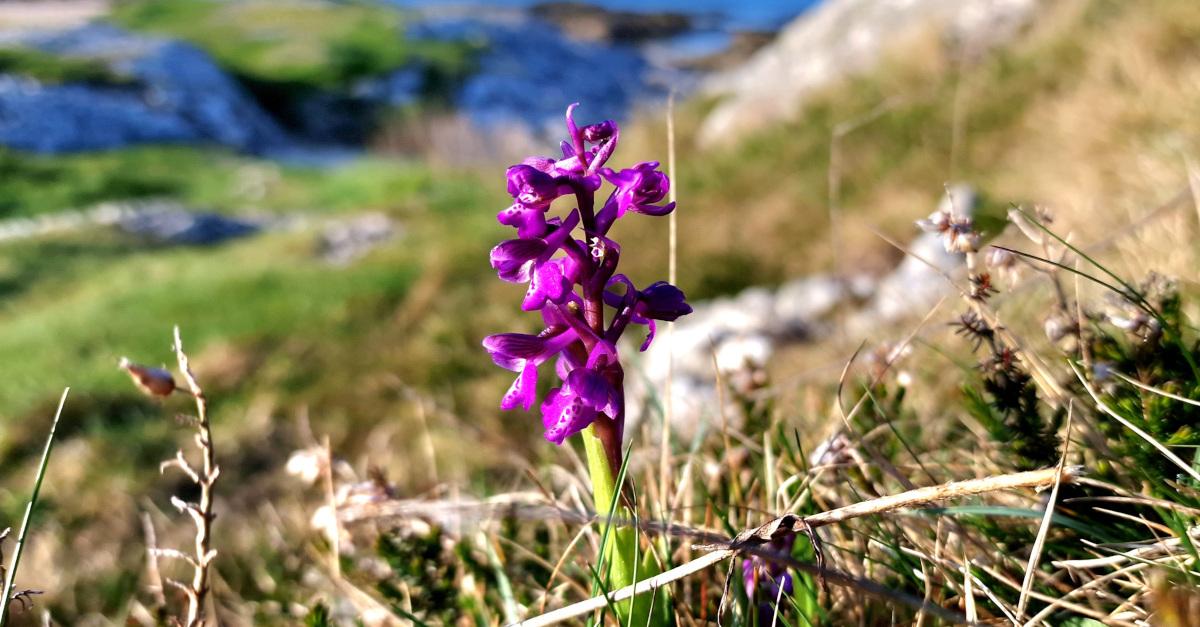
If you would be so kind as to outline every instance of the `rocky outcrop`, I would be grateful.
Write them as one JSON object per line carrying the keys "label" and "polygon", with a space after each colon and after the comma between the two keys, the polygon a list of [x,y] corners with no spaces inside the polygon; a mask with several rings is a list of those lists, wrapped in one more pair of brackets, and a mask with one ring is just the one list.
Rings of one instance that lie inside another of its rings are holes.
{"label": "rocky outcrop", "polygon": [[559,127],[566,104],[574,102],[586,103],[583,115],[590,119],[625,117],[637,101],[665,96],[668,81],[633,47],[572,40],[550,24],[519,15],[499,14],[474,18],[427,19],[411,28],[408,37],[475,42],[482,47],[476,71],[456,92],[455,105],[475,124],[487,130],[517,124],[540,131],[548,126]]}
{"label": "rocky outcrop", "polygon": [[118,220],[116,226],[123,232],[151,244],[205,246],[219,244],[228,241],[258,234],[265,225],[262,221],[226,216],[209,212],[194,212],[179,206],[167,205],[156,210],[135,212]]}
{"label": "rocky outcrop", "polygon": [[181,42],[132,34],[111,26],[95,24],[52,34],[22,36],[5,44],[26,46],[58,56],[102,61],[114,74],[129,79],[113,84],[44,84],[26,77],[0,74],[0,146],[45,153],[108,149],[140,143],[205,143],[222,145],[246,152],[262,152],[281,146],[286,140],[282,131],[245,91],[198,48]]}
{"label": "rocky outcrop", "polygon": [[557,25],[569,36],[577,40],[633,43],[675,36],[687,32],[692,26],[692,18],[686,14],[674,12],[647,12],[615,11],[581,1],[557,1],[538,4],[531,8],[532,15]]}
{"label": "rocky outcrop", "polygon": [[[694,313],[678,320],[671,340],[663,329],[651,348],[636,360],[626,383],[629,394],[628,415],[632,425],[649,415],[653,421],[658,418],[670,371],[675,433],[689,439],[704,422],[712,422],[719,415],[714,366],[728,382],[763,369],[780,348],[790,343],[813,341],[829,335],[834,329],[834,314],[840,310],[847,335],[869,339],[880,326],[923,313],[954,289],[943,277],[963,267],[963,255],[947,253],[937,233],[923,233],[911,241],[907,248],[915,256],[906,256],[893,271],[877,279],[865,276],[842,278],[820,275],[796,279],[775,289],[755,287],[734,296],[694,305]],[[968,185],[956,185],[940,200],[939,209],[953,208],[955,215],[972,216],[977,196]],[[736,408],[729,407],[726,415],[737,416]]]}
{"label": "rocky outcrop", "polygon": [[332,265],[345,266],[359,259],[397,235],[398,228],[392,219],[382,213],[369,213],[363,215],[335,222],[325,227],[319,238],[318,248],[321,258]]}
{"label": "rocky outcrop", "polygon": [[1031,19],[1042,0],[828,0],[789,23],[774,43],[759,51],[744,65],[710,78],[704,88],[707,93],[726,98],[705,119],[699,136],[710,145],[729,140],[795,114],[806,95],[843,77],[872,69],[888,52],[890,48],[924,28],[939,28],[947,41],[967,51],[979,51],[1010,39]]}

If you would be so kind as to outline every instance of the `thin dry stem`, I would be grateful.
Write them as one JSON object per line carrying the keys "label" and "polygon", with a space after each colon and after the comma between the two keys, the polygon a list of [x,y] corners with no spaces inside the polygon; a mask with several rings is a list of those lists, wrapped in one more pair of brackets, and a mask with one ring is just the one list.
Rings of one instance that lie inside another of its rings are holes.
{"label": "thin dry stem", "polygon": [[1009,489],[1047,487],[1062,481],[1070,482],[1081,473],[1080,469],[1071,467],[1058,467],[1033,471],[946,483],[871,500],[804,517],[788,514],[759,527],[745,530],[729,543],[700,545],[695,548],[710,549],[709,553],[654,577],[607,594],[591,598],[519,623],[531,627],[549,625],[587,614],[603,607],[670,584],[743,552],[759,555],[797,569],[818,574],[834,584],[852,587],[908,604],[943,618],[960,619],[958,615],[943,608],[881,587],[868,581],[792,560],[762,550],[761,545],[774,539],[777,534],[800,532],[865,516],[885,513],[922,504]]}
{"label": "thin dry stem", "polygon": [[[334,531],[332,541],[331,572],[335,580],[342,579],[341,564],[341,522],[338,515],[338,506],[334,487],[333,472],[333,463],[332,451],[328,434],[322,438],[322,447],[325,458],[323,477],[327,503],[333,513]],[[423,419],[423,410],[421,412]]]}
{"label": "thin dry stem", "polygon": [[1057,502],[1062,473],[1065,468],[1070,445],[1070,437],[1074,414],[1073,410],[1074,404],[1073,400],[1068,403],[1068,415],[1065,435],[1063,441],[1063,450],[1058,466],[1058,470],[1034,544],[1031,550],[1016,611],[1018,622],[1022,619],[1026,610],[1044,546],[1050,528]]}
{"label": "thin dry stem", "polygon": [[[661,502],[664,516],[668,515],[671,502],[670,487],[670,439],[672,423],[674,415],[673,390],[673,349],[674,321],[669,321],[666,335],[667,371],[665,387],[665,399],[662,432],[660,436],[660,457],[659,462]],[[671,182],[669,189],[669,202],[673,204],[677,202],[678,183],[676,165],[676,144],[674,118],[675,92],[669,94],[667,106],[667,128],[668,176]],[[677,285],[677,211],[672,211],[668,217],[668,282],[672,285]]]}
{"label": "thin dry stem", "polygon": [[[188,607],[184,626],[189,627],[199,627],[205,624],[205,606],[210,590],[210,565],[216,554],[212,546],[212,537],[214,492],[213,488],[220,472],[216,462],[206,396],[190,367],[189,359],[183,349],[179,328],[175,326],[173,350],[176,354],[180,371],[196,404],[197,415],[195,443],[201,454],[202,464],[199,471],[185,472],[200,488],[200,498],[198,503],[177,503],[178,499],[171,499],[175,505],[190,515],[196,527],[194,546],[193,578],[187,589]],[[165,465],[188,468],[181,454],[175,459]]]}
{"label": "thin dry stem", "polygon": [[152,520],[149,512],[142,512],[143,531],[147,548],[147,574],[150,580],[154,603],[156,612],[165,606],[164,585],[158,563],[158,549],[156,535]]}

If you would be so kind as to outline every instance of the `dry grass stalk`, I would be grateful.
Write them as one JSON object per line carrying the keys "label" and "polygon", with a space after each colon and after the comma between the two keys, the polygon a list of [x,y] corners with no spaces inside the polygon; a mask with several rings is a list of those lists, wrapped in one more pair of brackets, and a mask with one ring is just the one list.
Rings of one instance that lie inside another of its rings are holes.
{"label": "dry grass stalk", "polygon": [[1081,474],[1081,469],[1074,467],[1056,467],[1046,469],[953,482],[912,490],[859,503],[804,517],[788,514],[756,528],[747,529],[727,543],[699,545],[694,548],[711,550],[707,554],[651,578],[609,593],[588,599],[519,623],[528,627],[550,625],[583,615],[672,583],[741,553],[751,553],[824,578],[831,583],[856,588],[864,592],[904,603],[942,618],[963,621],[959,615],[915,597],[889,590],[869,581],[794,560],[761,549],[760,545],[770,542],[778,534],[810,531],[814,528],[928,503],[1017,488],[1045,488],[1065,481],[1069,483]]}
{"label": "dry grass stalk", "polygon": [[[48,468],[49,459],[53,446],[57,429],[70,388],[65,388],[62,394],[43,451],[31,495],[27,502],[20,530],[10,563],[6,567],[0,564],[0,574],[3,578],[3,586],[0,590],[0,627],[8,623],[9,607],[13,601],[19,601],[24,608],[28,606],[28,597],[42,592],[35,590],[15,590],[15,580],[31,526],[32,514],[37,504],[42,484]],[[0,534],[0,543],[8,536],[12,529],[5,529]],[[0,554],[0,563],[4,555]]]}
{"label": "dry grass stalk", "polygon": [[1074,404],[1072,400],[1068,405],[1068,414],[1067,423],[1063,440],[1063,449],[1059,464],[1057,473],[1034,544],[1031,550],[1016,611],[1018,621],[1022,619],[1025,614],[1044,546],[1058,501],[1058,493],[1070,446],[1070,436],[1074,413]]}
{"label": "dry grass stalk", "polygon": [[[659,477],[663,515],[666,516],[671,505],[670,486],[670,440],[672,423],[674,416],[673,387],[674,371],[674,361],[673,344],[675,323],[672,321],[668,323],[666,338],[667,356],[667,375],[665,385],[663,424],[660,440]],[[668,96],[666,126],[667,132],[668,176],[672,183],[669,189],[669,202],[676,203],[678,186],[676,163],[676,144],[674,114],[675,93],[673,90]],[[677,212],[672,211],[668,217],[668,282],[673,285],[678,285],[677,272],[677,259],[678,239]]]}
{"label": "dry grass stalk", "polygon": [[171,502],[180,511],[188,514],[195,526],[194,555],[158,550],[159,557],[176,557],[190,564],[194,570],[190,585],[168,578],[165,583],[183,591],[188,600],[187,618],[181,623],[187,627],[198,627],[205,624],[204,610],[210,590],[210,566],[216,555],[216,551],[212,546],[214,486],[220,472],[216,461],[206,397],[190,367],[188,358],[183,349],[179,328],[174,328],[174,342],[173,349],[177,357],[179,367],[187,386],[186,392],[190,393],[195,401],[197,413],[195,443],[201,454],[201,466],[199,470],[194,469],[183,455],[182,451],[178,451],[176,457],[163,463],[160,470],[173,467],[179,469],[197,485],[200,491],[199,502],[191,503],[173,496]]}

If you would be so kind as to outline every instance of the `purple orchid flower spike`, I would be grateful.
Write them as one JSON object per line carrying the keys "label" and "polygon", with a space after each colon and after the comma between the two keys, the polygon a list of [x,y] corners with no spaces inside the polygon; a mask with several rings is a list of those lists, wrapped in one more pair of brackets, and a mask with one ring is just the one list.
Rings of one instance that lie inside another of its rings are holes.
{"label": "purple orchid flower spike", "polygon": [[[619,244],[606,236],[613,223],[629,212],[658,216],[671,212],[675,204],[659,205],[669,190],[669,181],[652,160],[618,172],[604,167],[619,144],[619,126],[611,120],[580,126],[573,118],[578,104],[571,104],[565,115],[568,139],[562,143],[562,158],[531,157],[507,170],[507,188],[514,202],[496,217],[503,224],[517,228],[517,238],[500,243],[491,251],[490,263],[503,281],[528,284],[521,306],[525,311],[542,310],[547,329],[536,335],[509,333],[490,336],[483,343],[497,365],[519,373],[500,403],[503,409],[532,408],[537,399],[538,367],[554,358],[559,385],[540,403],[546,439],[557,444],[595,424],[594,435],[601,441],[610,466],[619,461],[624,415],[623,372],[617,343],[630,322],[649,326],[649,336],[642,349],[653,339],[655,320],[673,320],[692,311],[680,289],[663,282],[654,283],[639,292],[627,278],[615,272],[622,251]],[[564,217],[550,217],[555,199],[573,195],[577,206]],[[614,189],[598,212],[595,196],[606,180]],[[618,284],[626,286],[623,294],[608,289]],[[582,224],[583,233],[578,240],[573,233]]]}

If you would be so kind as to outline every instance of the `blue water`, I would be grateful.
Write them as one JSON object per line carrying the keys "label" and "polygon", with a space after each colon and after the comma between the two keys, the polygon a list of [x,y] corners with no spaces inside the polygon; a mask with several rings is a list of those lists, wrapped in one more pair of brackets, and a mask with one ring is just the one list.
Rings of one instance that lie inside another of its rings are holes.
{"label": "blue water", "polygon": [[[610,9],[643,12],[672,11],[699,16],[717,16],[725,29],[777,30],[794,17],[819,3],[821,0],[603,0],[588,0],[592,4]],[[441,4],[478,5],[500,7],[525,7],[537,4],[540,0],[483,0],[474,2],[459,0],[392,0],[399,4],[411,6],[435,6]]]}
{"label": "blue water", "polygon": [[435,9],[409,26],[408,35],[414,38],[477,42],[484,47],[475,72],[454,93],[454,105],[482,128],[501,128],[517,122],[533,130],[559,127],[567,103],[583,102],[582,119],[624,119],[638,103],[662,102],[670,90],[686,95],[699,80],[700,74],[683,68],[678,62],[722,51],[737,30],[776,31],[821,0],[588,0],[593,4],[613,10],[644,12],[673,11],[695,16],[693,29],[680,35],[636,45],[574,40],[549,23],[530,18],[521,9],[537,4],[540,0],[388,0],[396,4],[420,10]]}

